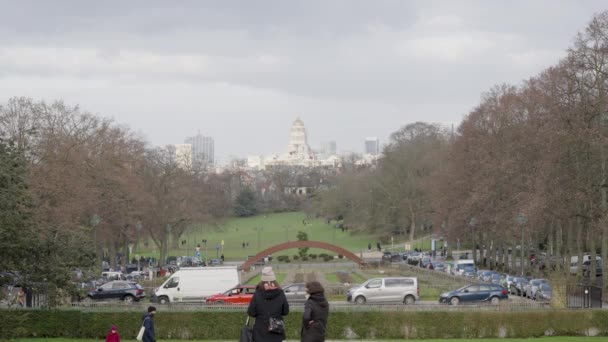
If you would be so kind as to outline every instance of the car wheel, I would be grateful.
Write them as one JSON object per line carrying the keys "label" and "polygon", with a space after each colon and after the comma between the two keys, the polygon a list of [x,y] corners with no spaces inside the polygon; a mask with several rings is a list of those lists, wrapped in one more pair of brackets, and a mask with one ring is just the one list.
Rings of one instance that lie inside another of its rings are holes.
{"label": "car wheel", "polygon": [[167,304],[169,303],[169,299],[166,297],[160,297],[159,300],[159,304]]}
{"label": "car wheel", "polygon": [[500,299],[497,297],[492,297],[490,300],[491,304],[495,305],[499,304]]}
{"label": "car wheel", "polygon": [[452,297],[450,300],[450,304],[453,305],[458,305],[460,301],[458,297]]}
{"label": "car wheel", "polygon": [[130,295],[127,295],[123,297],[123,301],[126,303],[133,303],[134,301],[134,297]]}
{"label": "car wheel", "polygon": [[358,304],[365,304],[366,302],[366,301],[365,297],[361,296],[359,296],[355,299],[355,303]]}
{"label": "car wheel", "polygon": [[404,300],[404,304],[408,305],[412,305],[415,304],[415,298],[413,296],[409,295],[407,296],[406,296]]}

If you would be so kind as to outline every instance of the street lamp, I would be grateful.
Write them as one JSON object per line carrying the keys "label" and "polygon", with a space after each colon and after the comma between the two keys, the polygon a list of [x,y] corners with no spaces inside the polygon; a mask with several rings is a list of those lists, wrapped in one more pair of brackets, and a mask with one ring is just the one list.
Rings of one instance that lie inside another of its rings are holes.
{"label": "street lamp", "polygon": [[527,218],[521,213],[519,213],[516,217],[515,219],[520,226],[521,238],[521,243],[520,248],[521,250],[520,271],[522,277],[524,274],[524,227],[527,222]]}
{"label": "street lamp", "polygon": [[207,263],[207,241],[206,239],[202,239],[202,243],[204,244],[204,260],[206,266]]}

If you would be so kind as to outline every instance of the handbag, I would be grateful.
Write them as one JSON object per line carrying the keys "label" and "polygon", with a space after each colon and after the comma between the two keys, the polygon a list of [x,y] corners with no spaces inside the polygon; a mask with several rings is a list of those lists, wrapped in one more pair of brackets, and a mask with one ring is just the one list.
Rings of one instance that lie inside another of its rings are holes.
{"label": "handbag", "polygon": [[244,325],[241,329],[239,342],[253,342],[252,329],[249,325],[249,317],[248,315],[245,326]]}
{"label": "handbag", "polygon": [[[137,341],[141,341],[143,340],[143,336],[145,331],[145,327],[143,323],[142,322],[142,326],[141,326],[137,336],[136,335],[136,339]],[[147,316],[144,320],[145,323],[145,319],[149,319]]]}
{"label": "handbag", "polygon": [[285,332],[285,324],[283,320],[278,318],[270,317],[269,320],[269,329],[268,327],[269,332],[277,334],[284,334]]}

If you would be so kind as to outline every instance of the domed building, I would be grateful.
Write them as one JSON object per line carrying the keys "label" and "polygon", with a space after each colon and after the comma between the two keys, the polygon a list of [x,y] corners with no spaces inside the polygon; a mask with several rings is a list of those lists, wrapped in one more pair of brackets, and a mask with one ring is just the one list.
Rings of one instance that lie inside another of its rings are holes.
{"label": "domed building", "polygon": [[287,151],[287,159],[291,161],[301,161],[316,160],[315,156],[308,144],[306,130],[303,122],[298,116],[294,122],[293,122],[290,133],[290,139]]}

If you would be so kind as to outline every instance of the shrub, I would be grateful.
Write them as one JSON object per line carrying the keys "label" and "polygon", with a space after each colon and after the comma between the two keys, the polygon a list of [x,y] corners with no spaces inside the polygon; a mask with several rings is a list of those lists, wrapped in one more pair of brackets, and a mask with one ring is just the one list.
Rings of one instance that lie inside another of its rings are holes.
{"label": "shrub", "polygon": [[306,256],[304,256],[300,259],[303,261],[307,261],[310,259]]}
{"label": "shrub", "polygon": [[340,254],[338,256],[339,259],[343,259],[344,257],[344,255]]}
{"label": "shrub", "polygon": [[[464,339],[505,337],[509,338],[538,337],[549,331],[558,336],[581,336],[593,330],[604,336],[608,331],[608,313],[603,310],[555,310],[520,312],[452,311],[407,311],[403,312],[361,311],[331,311],[331,324],[327,325],[326,338],[334,340],[347,340],[347,330],[356,335],[355,339],[440,339],[455,338]],[[11,339],[28,337],[47,338],[55,337],[89,339],[102,339],[109,326],[116,323],[122,336],[136,336],[141,324],[141,311],[98,312],[65,310],[13,310],[0,310],[0,339]],[[243,311],[164,311],[160,305],[155,321],[156,337],[160,340],[170,339],[209,340],[237,340],[243,321]],[[300,336],[301,314],[291,314],[285,317],[287,340],[297,340]]]}
{"label": "shrub", "polygon": [[317,254],[309,254],[309,257],[314,260],[317,259]]}
{"label": "shrub", "polygon": [[298,256],[297,254],[293,256],[294,261],[295,260],[299,260],[299,254]]}

